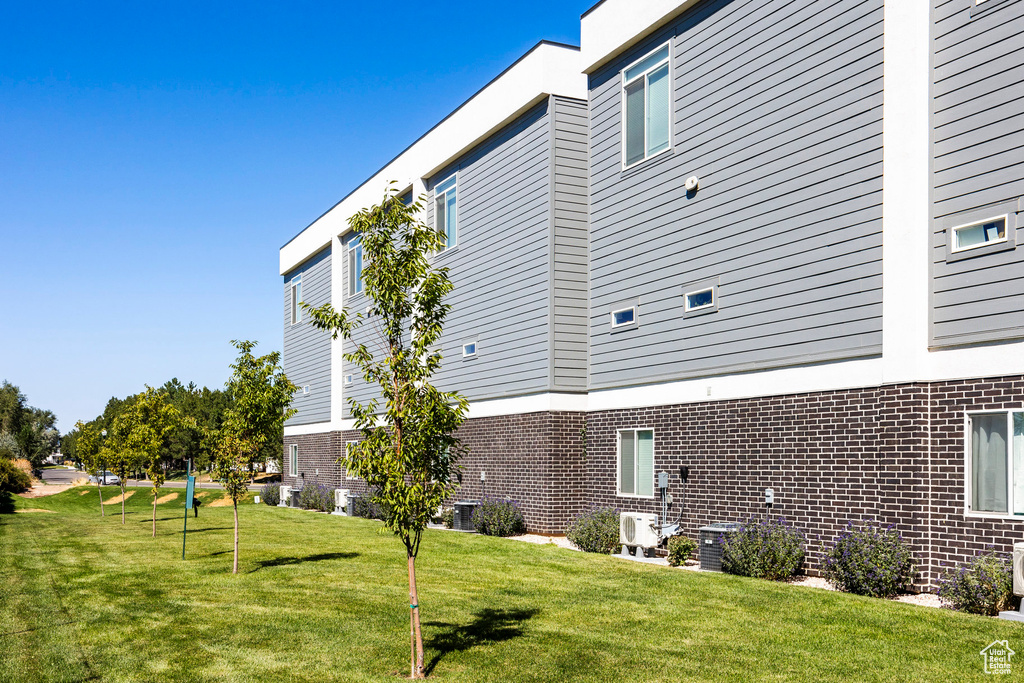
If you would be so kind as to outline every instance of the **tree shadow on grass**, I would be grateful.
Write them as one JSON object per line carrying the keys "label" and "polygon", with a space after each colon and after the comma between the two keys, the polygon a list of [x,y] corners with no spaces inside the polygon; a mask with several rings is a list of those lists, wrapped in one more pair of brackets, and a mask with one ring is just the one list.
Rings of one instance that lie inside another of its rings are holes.
{"label": "tree shadow on grass", "polygon": [[13,514],[15,511],[15,506],[13,497],[8,492],[0,492],[0,514]]}
{"label": "tree shadow on grass", "polygon": [[425,667],[425,673],[429,676],[441,659],[451,652],[463,651],[479,646],[507,641],[523,635],[523,624],[541,611],[537,608],[508,610],[503,609],[484,608],[475,612],[474,617],[468,624],[462,626],[441,622],[425,622],[425,626],[447,629],[425,640],[425,648],[437,651]]}
{"label": "tree shadow on grass", "polygon": [[248,573],[253,573],[263,568],[290,565],[295,565],[310,562],[314,562],[337,559],[349,559],[358,557],[361,553],[353,552],[344,552],[340,553],[330,553],[311,555],[303,557],[287,557],[277,558],[257,562],[257,567]]}
{"label": "tree shadow on grass", "polygon": [[210,531],[229,530],[233,530],[233,527],[213,527],[209,528],[205,528],[189,529],[187,531],[188,534],[200,533]]}

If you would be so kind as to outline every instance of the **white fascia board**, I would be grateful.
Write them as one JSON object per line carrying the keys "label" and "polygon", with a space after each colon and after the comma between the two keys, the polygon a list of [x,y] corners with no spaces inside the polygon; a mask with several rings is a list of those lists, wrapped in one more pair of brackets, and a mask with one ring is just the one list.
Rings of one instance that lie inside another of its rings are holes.
{"label": "white fascia board", "polygon": [[697,0],[605,0],[583,15],[581,19],[581,65],[584,73],[590,74],[614,57],[635,44],[697,4]]}
{"label": "white fascia board", "polygon": [[422,188],[424,180],[465,153],[549,95],[555,95],[585,100],[587,96],[587,78],[580,70],[580,53],[577,48],[549,43],[540,43],[513,65],[288,243],[280,251],[280,274],[287,273],[348,229],[348,219],[361,209],[380,202],[389,181],[398,181],[400,187]]}

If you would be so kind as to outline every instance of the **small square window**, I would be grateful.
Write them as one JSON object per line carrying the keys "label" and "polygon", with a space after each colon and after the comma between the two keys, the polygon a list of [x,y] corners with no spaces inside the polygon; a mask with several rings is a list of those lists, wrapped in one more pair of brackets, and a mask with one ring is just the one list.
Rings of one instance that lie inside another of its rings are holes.
{"label": "small square window", "polygon": [[476,357],[477,353],[477,343],[475,342],[464,343],[462,349],[464,358]]}
{"label": "small square window", "polygon": [[450,249],[457,245],[458,239],[457,225],[458,221],[458,214],[456,194],[457,186],[457,175],[453,175],[434,187],[435,201],[435,227],[442,236],[444,241],[443,249]]}
{"label": "small square window", "polygon": [[293,325],[301,321],[301,303],[302,299],[301,288],[301,275],[297,275],[290,281],[290,321]]}
{"label": "small square window", "polygon": [[699,291],[690,292],[685,295],[685,302],[684,307],[687,312],[714,307],[715,303],[715,291],[713,287],[697,290]]}
{"label": "small square window", "polygon": [[955,253],[1007,241],[1007,215],[995,218],[989,219],[955,227],[951,229],[952,239],[952,252]]}
{"label": "small square window", "polygon": [[618,328],[625,327],[636,324],[636,306],[615,310],[611,314],[611,323],[613,329]]}
{"label": "small square window", "polygon": [[309,394],[310,392],[310,386],[305,384],[302,388],[302,393],[305,394]]}
{"label": "small square window", "polygon": [[349,385],[353,384],[353,379],[354,379],[352,374],[346,374],[344,378],[344,383],[345,385]]}

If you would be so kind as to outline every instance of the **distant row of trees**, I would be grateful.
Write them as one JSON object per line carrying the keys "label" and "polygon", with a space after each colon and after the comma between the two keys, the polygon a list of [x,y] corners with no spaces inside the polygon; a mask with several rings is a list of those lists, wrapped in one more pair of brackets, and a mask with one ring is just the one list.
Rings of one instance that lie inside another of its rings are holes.
{"label": "distant row of trees", "polygon": [[18,387],[5,380],[0,386],[0,458],[7,460],[27,459],[34,470],[41,467],[45,459],[55,451],[59,445],[60,435],[56,427],[56,417],[53,412],[27,405],[27,399]]}
{"label": "distant row of trees", "polygon": [[225,390],[198,389],[193,383],[183,387],[176,378],[159,388],[146,387],[144,391],[121,400],[114,398],[109,401],[103,415],[87,423],[79,421],[63,441],[63,452],[96,477],[102,516],[102,473],[108,469],[120,479],[122,525],[125,521],[125,485],[130,474],[145,470],[152,484],[153,506],[152,534],[156,536],[156,504],[168,472],[190,460],[202,468],[212,470],[233,502],[235,522],[233,571],[238,572],[238,501],[245,493],[255,468],[272,460],[281,466],[284,421],[295,411],[288,407],[297,387],[288,380],[280,366],[280,354],[275,352],[261,356],[254,356],[255,341],[232,341],[239,352]]}

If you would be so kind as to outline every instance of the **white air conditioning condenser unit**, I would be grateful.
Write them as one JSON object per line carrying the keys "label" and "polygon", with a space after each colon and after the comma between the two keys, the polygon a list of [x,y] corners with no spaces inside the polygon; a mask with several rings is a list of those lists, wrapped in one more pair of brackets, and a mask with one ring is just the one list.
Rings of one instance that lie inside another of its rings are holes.
{"label": "white air conditioning condenser unit", "polygon": [[348,505],[349,489],[335,489],[334,493],[335,495],[335,511],[331,514],[342,515],[347,515],[346,510]]}
{"label": "white air conditioning condenser unit", "polygon": [[280,496],[278,506],[281,507],[288,507],[291,492],[291,488],[283,485],[279,487],[279,494]]}
{"label": "white air conditioning condenser unit", "polygon": [[620,514],[620,544],[627,546],[648,549],[657,547],[660,542],[660,536],[656,528],[658,518],[657,514],[624,512]]}
{"label": "white air conditioning condenser unit", "polygon": [[[1012,563],[1012,590],[1015,596],[1024,596],[1024,542],[1019,542],[1014,544],[1013,548]],[[1024,622],[1024,600],[1022,600],[1020,607],[1017,611],[1009,610],[999,612],[998,618],[1020,622]]]}

